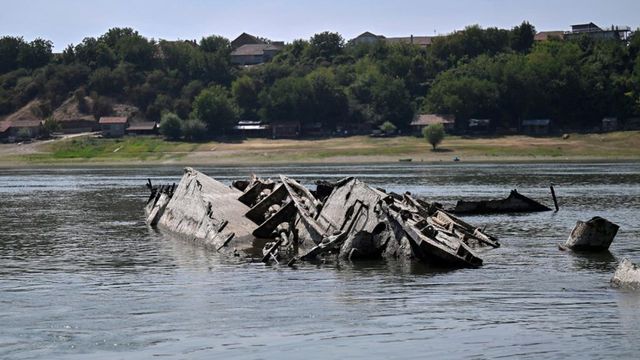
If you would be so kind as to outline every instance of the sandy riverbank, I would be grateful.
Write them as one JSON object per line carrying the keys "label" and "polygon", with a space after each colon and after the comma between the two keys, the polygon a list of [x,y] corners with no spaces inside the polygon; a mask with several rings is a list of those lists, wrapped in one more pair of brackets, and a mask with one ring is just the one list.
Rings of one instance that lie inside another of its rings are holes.
{"label": "sandy riverbank", "polygon": [[573,134],[567,139],[556,137],[543,137],[509,136],[486,138],[447,137],[436,151],[431,151],[431,146],[422,139],[413,137],[373,138],[362,136],[314,140],[288,140],[250,139],[231,142],[213,142],[195,143],[166,141],[160,138],[132,137],[121,139],[98,139],[88,135],[49,141],[41,141],[28,144],[0,144],[0,167],[42,166],[170,164],[219,165],[302,163],[366,163],[397,162],[401,159],[410,159],[415,162],[450,162],[456,157],[465,162],[506,162],[631,161],[640,160],[640,131],[600,134]]}

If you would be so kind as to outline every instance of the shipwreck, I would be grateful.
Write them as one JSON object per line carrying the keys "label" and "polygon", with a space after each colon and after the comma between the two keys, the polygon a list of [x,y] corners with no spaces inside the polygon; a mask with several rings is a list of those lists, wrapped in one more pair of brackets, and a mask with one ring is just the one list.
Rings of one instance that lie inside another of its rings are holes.
{"label": "shipwreck", "polygon": [[[509,196],[503,199],[481,200],[458,200],[454,207],[447,210],[450,212],[456,214],[472,215],[491,214],[504,214],[517,213],[538,212],[551,211],[552,209],[520,193],[515,189],[510,192]],[[558,211],[558,205],[553,186],[550,187],[556,211]]]}
{"label": "shipwreck", "polygon": [[392,258],[418,260],[437,267],[475,268],[484,264],[480,254],[486,249],[500,247],[499,240],[444,210],[437,203],[429,203],[406,194],[397,194],[373,187],[355,178],[346,178],[335,182],[317,181],[315,189],[311,190],[283,174],[277,180],[261,179],[255,176],[246,181],[235,181],[229,186],[191,168],[186,168],[179,184],[153,186],[149,180],[150,195],[145,208],[146,220],[149,225],[183,238],[192,240],[221,253],[267,263],[286,263],[291,266],[299,261],[327,261],[333,259],[346,259],[351,260]]}

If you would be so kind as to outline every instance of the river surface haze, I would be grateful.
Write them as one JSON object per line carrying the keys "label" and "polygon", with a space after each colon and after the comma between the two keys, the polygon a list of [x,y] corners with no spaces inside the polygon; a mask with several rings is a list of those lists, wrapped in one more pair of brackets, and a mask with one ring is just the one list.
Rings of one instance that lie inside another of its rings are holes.
{"label": "river surface haze", "polygon": [[[143,208],[147,198],[146,178],[156,184],[178,182],[183,170],[179,167],[0,170],[0,359],[130,359],[291,358],[296,359],[371,358],[622,358],[637,359],[640,353],[640,292],[610,288],[609,281],[619,260],[626,256],[640,263],[640,164],[443,164],[401,163],[383,165],[315,165],[255,167],[200,167],[201,171],[226,183],[255,173],[266,178],[283,172],[309,186],[315,180],[356,176],[376,186],[399,192],[408,191],[429,201],[448,203],[460,198],[503,198],[514,188],[552,207],[549,184],[554,183],[561,211],[518,215],[467,216],[463,218],[501,239],[502,248],[480,252],[485,265],[478,269],[435,271],[415,263],[384,261],[317,265],[301,264],[297,269],[239,262],[155,231],[145,224]],[[586,220],[599,214],[621,226],[608,254],[580,255],[558,250],[557,244],[565,241],[577,219]]]}

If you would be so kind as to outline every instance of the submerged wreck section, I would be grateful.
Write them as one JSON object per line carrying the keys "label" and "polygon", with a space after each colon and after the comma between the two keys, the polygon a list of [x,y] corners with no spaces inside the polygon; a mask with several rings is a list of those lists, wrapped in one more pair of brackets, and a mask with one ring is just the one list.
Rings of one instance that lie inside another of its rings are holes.
{"label": "submerged wreck section", "polygon": [[184,175],[178,186],[151,187],[152,193],[146,205],[147,221],[150,225],[208,245],[221,252],[227,251],[253,258],[258,254],[264,263],[286,261],[290,266],[298,261],[325,261],[332,258],[341,258],[350,260],[392,258],[413,259],[437,266],[452,267],[480,267],[483,262],[478,252],[482,249],[500,247],[497,239],[434,205],[413,198],[408,194],[401,195],[374,188],[356,178],[347,178],[333,183],[322,180],[313,192],[294,180],[282,175],[275,181],[253,177],[248,181],[237,181],[230,187],[190,168],[186,168]]}
{"label": "submerged wreck section", "polygon": [[507,198],[496,200],[487,200],[473,201],[459,200],[456,204],[454,208],[450,209],[451,213],[468,215],[483,214],[513,213],[530,212],[536,212],[551,211],[552,209],[520,193],[514,189]]}
{"label": "submerged wreck section", "polygon": [[179,184],[173,191],[162,190],[168,187],[152,188],[152,195],[146,205],[147,222],[151,225],[178,235],[201,242],[205,245],[219,250],[233,239],[238,250],[245,250],[250,249],[254,238],[252,234],[254,224],[244,216],[249,208],[237,199],[243,192],[227,186],[191,168],[186,168]]}

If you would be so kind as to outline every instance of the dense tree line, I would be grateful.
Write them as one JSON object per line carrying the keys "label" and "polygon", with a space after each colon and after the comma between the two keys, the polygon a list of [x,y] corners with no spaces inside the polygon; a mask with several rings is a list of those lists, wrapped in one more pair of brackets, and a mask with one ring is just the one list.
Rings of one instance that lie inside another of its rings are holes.
{"label": "dense tree line", "polygon": [[[435,38],[428,50],[409,44],[388,44],[382,41],[371,44],[354,44],[331,32],[318,33],[308,40],[297,40],[287,45],[271,62],[255,67],[239,68],[232,66],[230,60],[231,46],[227,39],[217,36],[204,37],[198,41],[172,41],[148,39],[131,28],[114,28],[97,38],[86,38],[78,45],[70,45],[60,54],[52,55],[52,42],[40,39],[26,43],[21,37],[0,37],[0,115],[11,113],[33,99],[41,99],[43,117],[72,95],[81,100],[88,94],[97,113],[108,113],[113,102],[136,104],[146,119],[159,121],[165,115],[186,137],[201,137],[204,129],[211,136],[223,134],[239,119],[272,121],[293,120],[309,123],[322,122],[330,132],[338,127],[368,125],[376,127],[388,122],[405,131],[416,112],[452,113],[462,120],[472,117],[494,119],[498,128],[514,128],[522,118],[551,118],[562,128],[591,128],[604,116],[631,117],[640,115],[640,33],[636,32],[628,41],[596,40],[584,37],[569,41],[551,40],[534,44],[535,28],[526,22],[509,30],[472,26],[448,36]],[[176,120],[187,124],[176,125]]]}

